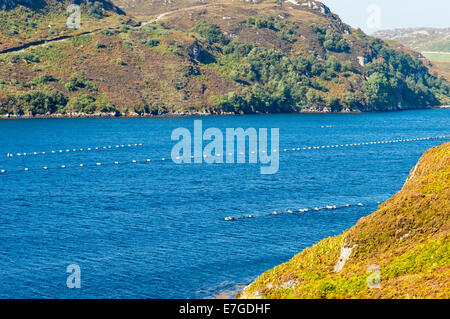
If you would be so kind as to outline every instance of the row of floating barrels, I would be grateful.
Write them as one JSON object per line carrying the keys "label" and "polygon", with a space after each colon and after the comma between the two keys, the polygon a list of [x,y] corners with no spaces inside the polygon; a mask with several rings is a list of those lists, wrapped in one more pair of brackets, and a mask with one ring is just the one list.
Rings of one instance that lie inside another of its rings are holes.
{"label": "row of floating barrels", "polygon": [[[303,213],[314,211],[329,210],[334,210],[342,208],[357,207],[363,207],[364,205],[363,203],[359,203],[357,204],[348,204],[339,206],[337,205],[328,205],[324,207],[307,208],[303,209],[295,210],[279,211],[275,211],[267,214],[264,216],[275,216],[284,214],[288,214]],[[257,218],[255,217],[257,216],[249,214],[251,215],[247,215],[236,217],[229,216],[224,218],[225,221],[235,221],[241,219],[250,219]],[[381,202],[377,202],[378,204]]]}
{"label": "row of floating barrels", "polygon": [[345,144],[329,145],[323,146],[301,147],[289,149],[284,149],[283,151],[285,152],[292,151],[313,150],[331,148],[338,148],[349,147],[369,145],[384,144],[398,143],[407,142],[421,141],[428,140],[442,139],[446,139],[450,138],[450,136],[439,136],[435,137],[418,138],[410,139],[401,139],[385,141],[362,142],[358,143]]}
{"label": "row of floating barrels", "polygon": [[143,146],[143,143],[135,143],[137,144],[119,145],[112,146],[94,147],[82,148],[76,149],[54,150],[46,152],[47,151],[39,152],[34,152],[26,153],[28,152],[18,153],[14,154],[10,153],[7,154],[7,157],[11,158],[12,157],[33,156],[40,155],[53,154],[57,154],[73,152],[95,151],[96,150],[106,150],[116,148],[123,148],[130,147],[128,148]]}
{"label": "row of floating barrels", "polygon": [[[45,166],[39,169],[35,169],[25,168],[22,170],[27,172],[33,170],[39,170],[60,169],[65,169],[70,167],[65,165],[60,165],[62,166],[53,167],[51,168],[47,166]],[[141,161],[133,160],[130,162],[120,162],[116,161],[112,164],[117,165],[131,163],[135,164],[136,163],[149,163],[153,161],[150,159],[146,159],[145,161]],[[94,165],[92,165],[80,164],[74,167],[79,167],[98,166],[107,165],[107,163],[101,163],[99,162]],[[4,169],[2,169],[1,171],[0,169],[0,173],[4,173],[8,172]],[[74,166],[69,166],[71,167],[73,167]]]}

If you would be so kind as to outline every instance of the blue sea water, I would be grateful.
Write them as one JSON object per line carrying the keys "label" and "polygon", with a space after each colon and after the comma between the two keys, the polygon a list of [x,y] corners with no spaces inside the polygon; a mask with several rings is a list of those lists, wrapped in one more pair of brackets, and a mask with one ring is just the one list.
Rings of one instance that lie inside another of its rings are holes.
{"label": "blue sea water", "polygon": [[[448,140],[433,140],[280,153],[280,169],[276,175],[260,175],[260,164],[205,164],[177,165],[170,161],[154,161],[148,164],[130,162],[136,160],[169,158],[174,142],[170,141],[172,130],[179,127],[193,128],[193,120],[202,119],[204,128],[280,128],[280,149],[450,135],[450,110],[422,110],[392,113],[343,114],[262,115],[227,117],[5,120],[0,121],[0,168],[7,171],[0,175],[0,298],[206,298],[248,283],[263,272],[290,259],[295,254],[327,237],[336,235],[351,227],[361,218],[376,210],[377,206],[400,190],[410,171],[424,151]],[[365,205],[333,210],[312,211],[301,214],[266,215],[271,212],[357,203]],[[75,263],[81,267],[81,289],[68,289],[66,267]],[[65,150],[136,143],[144,146],[69,152]],[[36,152],[46,151],[46,155],[6,157],[7,153]],[[227,216],[242,216],[251,214],[256,218],[224,221]],[[130,163],[126,165],[109,165],[116,161]],[[63,153],[49,154],[51,150],[64,150]],[[68,168],[42,170],[63,165]]]}

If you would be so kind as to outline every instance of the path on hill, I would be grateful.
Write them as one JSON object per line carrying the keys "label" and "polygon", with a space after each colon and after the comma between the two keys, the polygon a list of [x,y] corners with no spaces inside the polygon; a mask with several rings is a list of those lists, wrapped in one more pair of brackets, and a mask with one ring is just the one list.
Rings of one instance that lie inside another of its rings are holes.
{"label": "path on hill", "polygon": [[[50,43],[60,42],[79,36],[93,34],[105,30],[117,30],[120,28],[118,27],[114,28],[100,28],[89,31],[84,32],[70,35],[65,35],[50,39],[45,39],[33,41],[17,47],[7,48],[9,49],[0,50],[0,55],[15,52],[21,52],[27,49],[32,48],[44,46]],[[162,20],[163,18],[167,16],[178,12],[192,10],[208,6],[208,4],[202,5],[165,12],[150,20],[145,22],[141,23],[141,25],[135,28],[141,28],[146,25]]]}

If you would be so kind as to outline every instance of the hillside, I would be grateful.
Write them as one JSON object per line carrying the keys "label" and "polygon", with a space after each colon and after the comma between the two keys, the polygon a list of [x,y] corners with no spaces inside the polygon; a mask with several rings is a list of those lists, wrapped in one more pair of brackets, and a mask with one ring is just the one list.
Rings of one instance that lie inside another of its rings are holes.
{"label": "hillside", "polygon": [[18,3],[0,13],[6,23],[0,24],[0,116],[137,115],[192,114],[248,114],[253,113],[377,111],[432,107],[450,103],[449,82],[429,71],[427,63],[416,53],[368,36],[344,23],[323,4],[316,1],[238,1],[228,0],[206,1],[82,1],[82,24],[80,30],[65,27],[67,1],[35,1],[32,6]]}
{"label": "hillside", "polygon": [[433,70],[443,75],[448,79],[450,79],[450,28],[406,28],[402,29],[385,30],[376,32],[374,36],[382,39],[396,41],[416,51],[420,52],[433,63]]}
{"label": "hillside", "polygon": [[[326,239],[295,256],[292,260],[265,273],[243,291],[241,298],[446,298],[450,298],[450,243],[449,239],[450,223],[450,142],[426,152],[412,171],[402,190],[386,202],[374,213],[360,220],[356,225],[339,236]],[[376,280],[377,272],[381,281]],[[368,280],[372,288],[368,288]]]}
{"label": "hillside", "polygon": [[[23,0],[0,0],[0,53],[25,46],[31,43],[66,36],[71,36],[84,33],[111,27],[116,27],[120,26],[120,19],[125,18],[122,11],[117,7],[108,1],[97,1],[98,3],[86,1],[72,1],[44,0],[33,1]],[[81,28],[77,29],[68,28],[66,24],[68,16],[66,10],[68,6],[74,2],[80,4],[83,13]]]}

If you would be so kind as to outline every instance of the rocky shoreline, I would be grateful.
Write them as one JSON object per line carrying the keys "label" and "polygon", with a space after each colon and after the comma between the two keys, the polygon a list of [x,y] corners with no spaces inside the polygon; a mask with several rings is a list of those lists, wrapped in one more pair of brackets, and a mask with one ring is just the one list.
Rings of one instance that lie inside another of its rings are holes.
{"label": "rocky shoreline", "polygon": [[[82,113],[54,114],[39,114],[33,115],[29,114],[21,115],[14,114],[0,115],[0,120],[3,119],[65,119],[88,118],[142,118],[175,117],[184,117],[207,116],[234,116],[245,115],[241,114],[222,112],[173,112],[175,113],[155,114],[144,113],[146,114],[130,113],[125,114],[117,113],[96,113],[92,114]],[[312,109],[304,110],[297,113],[289,113],[292,114],[325,114],[329,113],[338,114],[349,114],[368,113],[391,112],[425,109],[449,109],[450,105],[444,105],[446,106],[415,108],[402,109],[387,111],[373,111],[369,112],[355,111],[348,111],[334,112],[320,111]],[[268,113],[253,113],[256,114],[270,114]]]}

